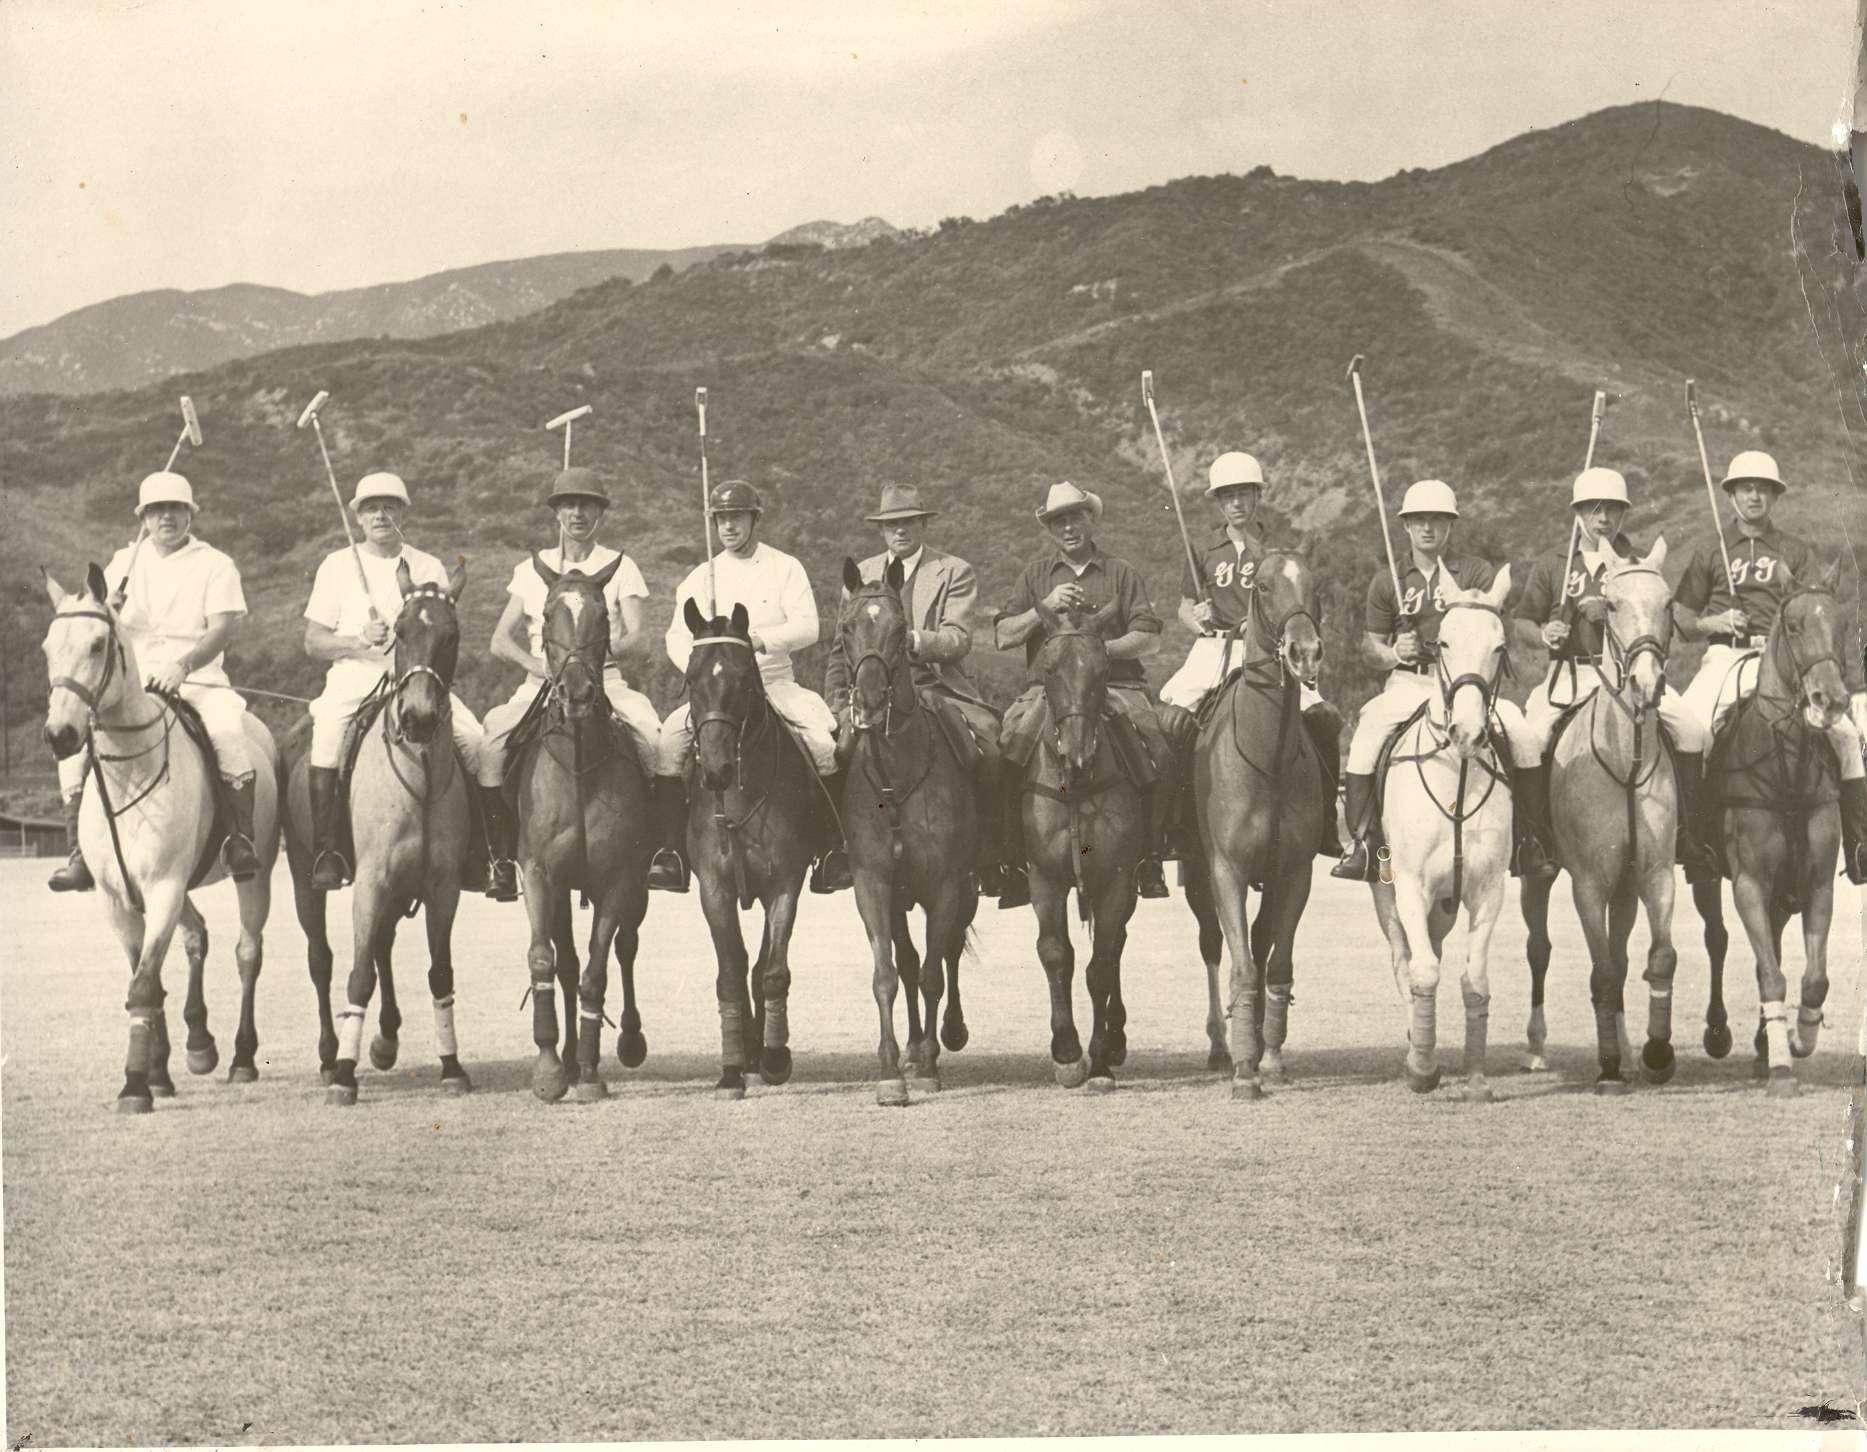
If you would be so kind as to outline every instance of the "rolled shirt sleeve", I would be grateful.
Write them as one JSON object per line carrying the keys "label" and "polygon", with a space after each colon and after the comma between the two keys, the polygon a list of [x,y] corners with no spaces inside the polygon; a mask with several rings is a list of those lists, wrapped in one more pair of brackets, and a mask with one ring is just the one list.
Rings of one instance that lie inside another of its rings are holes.
{"label": "rolled shirt sleeve", "polygon": [[1367,591],[1364,608],[1364,628],[1367,633],[1385,640],[1391,640],[1398,632],[1398,606],[1391,577],[1385,573],[1378,573],[1371,578]]}

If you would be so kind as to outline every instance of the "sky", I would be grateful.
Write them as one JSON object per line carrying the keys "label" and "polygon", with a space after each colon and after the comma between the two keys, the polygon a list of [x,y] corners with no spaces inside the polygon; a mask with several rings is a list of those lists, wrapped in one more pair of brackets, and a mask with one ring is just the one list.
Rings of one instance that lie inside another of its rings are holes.
{"label": "sky", "polygon": [[757,242],[802,221],[879,215],[900,226],[928,226],[951,214],[983,218],[1042,193],[1115,194],[1182,176],[1270,167],[1302,177],[1375,180],[1407,167],[1434,167],[1599,108],[1657,98],[1720,109],[1813,142],[1826,142],[1854,77],[1856,0],[931,0],[665,0],[314,0],[0,0],[0,336],[129,291],[259,282],[312,293],[558,250]]}

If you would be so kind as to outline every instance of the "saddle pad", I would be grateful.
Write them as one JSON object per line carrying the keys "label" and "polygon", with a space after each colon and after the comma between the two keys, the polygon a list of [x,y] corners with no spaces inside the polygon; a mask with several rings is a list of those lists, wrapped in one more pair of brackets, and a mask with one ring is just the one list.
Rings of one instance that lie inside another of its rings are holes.
{"label": "saddle pad", "polygon": [[178,694],[156,691],[156,695],[173,711],[181,728],[202,754],[214,810],[207,837],[189,880],[189,889],[199,886],[211,870],[226,839],[230,826],[222,807],[218,758],[203,721],[194,705]]}

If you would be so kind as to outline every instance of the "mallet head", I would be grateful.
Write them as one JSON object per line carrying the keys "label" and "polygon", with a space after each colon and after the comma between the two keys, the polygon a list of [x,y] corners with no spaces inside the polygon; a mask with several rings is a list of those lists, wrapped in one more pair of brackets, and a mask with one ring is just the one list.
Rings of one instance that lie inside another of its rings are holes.
{"label": "mallet head", "polygon": [[296,426],[301,429],[313,422],[324,403],[328,400],[329,394],[328,390],[320,390],[307,405],[299,417]]}
{"label": "mallet head", "polygon": [[1144,402],[1151,405],[1154,401],[1153,375],[1151,369],[1142,371],[1141,382]]}
{"label": "mallet head", "polygon": [[1689,411],[1696,416],[1698,412],[1698,406],[1696,392],[1696,384],[1694,379],[1688,378],[1686,382],[1686,399]]}
{"label": "mallet head", "polygon": [[706,431],[707,388],[703,385],[695,389],[695,404],[698,416],[700,434],[704,439]]}
{"label": "mallet head", "polygon": [[586,404],[561,414],[547,422],[545,426],[548,430],[555,430],[591,414],[593,410],[592,405]]}
{"label": "mallet head", "polygon": [[203,439],[196,410],[191,398],[185,395],[180,398],[180,407],[184,418],[186,434],[190,443],[197,447],[202,445]]}
{"label": "mallet head", "polygon": [[1351,379],[1357,377],[1364,359],[1364,355],[1357,353],[1351,360],[1346,371],[1345,377]]}

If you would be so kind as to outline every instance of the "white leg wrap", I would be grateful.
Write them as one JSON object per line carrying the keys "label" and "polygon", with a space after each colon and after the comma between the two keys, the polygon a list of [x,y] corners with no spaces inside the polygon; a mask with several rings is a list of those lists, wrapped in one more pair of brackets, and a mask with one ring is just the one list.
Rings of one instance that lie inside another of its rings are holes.
{"label": "white leg wrap", "polygon": [[1780,1000],[1762,1005],[1766,1041],[1771,1067],[1775,1069],[1787,1066],[1791,1059],[1788,1040],[1787,1011],[1785,1003]]}
{"label": "white leg wrap", "polygon": [[445,998],[433,1000],[438,1055],[444,1057],[457,1056],[458,1050],[454,1020],[454,996],[450,995]]}
{"label": "white leg wrap", "polygon": [[360,1060],[360,1051],[366,1008],[348,1003],[338,1016],[338,1058],[356,1061]]}

